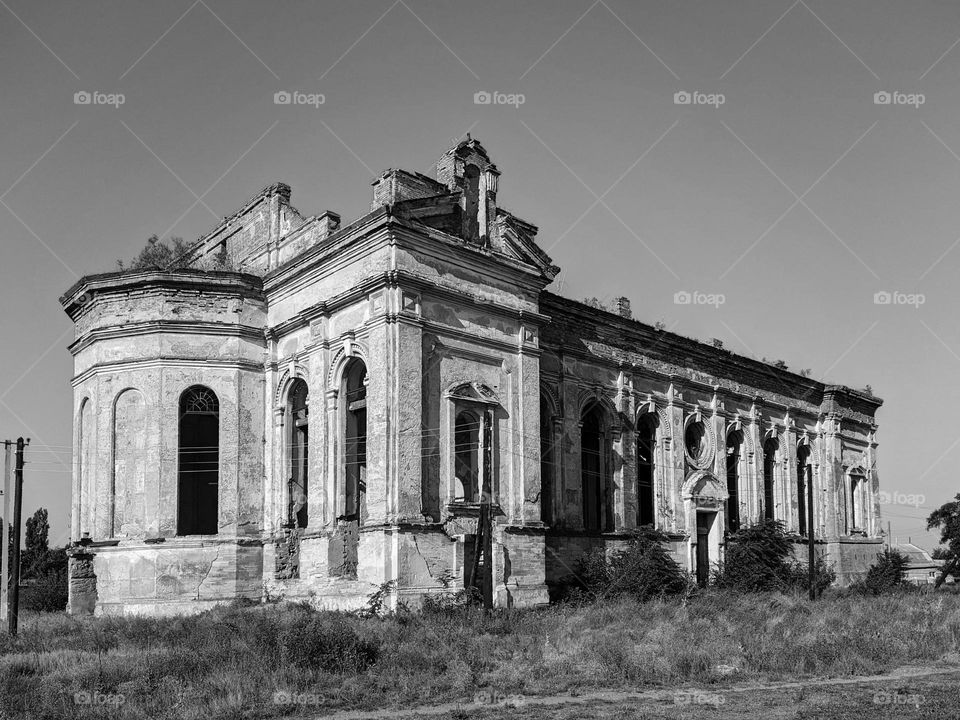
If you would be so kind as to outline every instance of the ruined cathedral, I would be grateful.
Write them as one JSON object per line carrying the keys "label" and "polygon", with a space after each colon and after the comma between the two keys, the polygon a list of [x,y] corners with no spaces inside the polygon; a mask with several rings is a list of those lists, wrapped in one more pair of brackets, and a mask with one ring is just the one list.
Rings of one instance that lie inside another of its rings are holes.
{"label": "ruined cathedral", "polygon": [[607,312],[547,291],[558,270],[537,243],[537,227],[500,206],[500,171],[479,141],[467,138],[441,155],[434,176],[389,169],[373,181],[370,212],[345,225],[334,211],[307,216],[291,205],[291,187],[278,182],[255,194],[169,267],[84,276],[61,300],[74,324],[74,458],[70,598],[71,612],[163,614],[197,611],[233,599],[303,598],[330,608],[356,608],[381,587],[392,605],[476,583],[480,564],[494,605],[527,606],[548,602],[550,588],[573,572],[585,551],[622,547],[639,526],[652,525],[667,535],[671,555],[702,584],[708,581],[732,531],[763,518],[779,519],[800,543],[812,526],[817,546],[845,582],[865,570],[881,547],[875,414],[882,402],[870,392],[825,383],[633,320],[625,298]]}

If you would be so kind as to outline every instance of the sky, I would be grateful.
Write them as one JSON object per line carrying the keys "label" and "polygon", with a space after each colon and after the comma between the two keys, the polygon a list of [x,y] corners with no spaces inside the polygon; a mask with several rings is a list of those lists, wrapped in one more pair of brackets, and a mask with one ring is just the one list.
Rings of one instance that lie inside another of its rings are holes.
{"label": "sky", "polygon": [[[551,289],[573,298],[629,296],[635,317],[758,358],[779,359],[822,380],[871,389],[885,401],[878,414],[879,476],[893,535],[933,548],[937,535],[925,532],[925,515],[960,492],[953,467],[960,461],[960,437],[954,417],[960,361],[960,325],[956,321],[960,256],[960,4],[946,1],[822,0],[547,0],[472,2],[445,0],[356,0],[349,2],[182,0],[0,1],[0,438],[30,437],[23,515],[49,508],[52,545],[68,540],[72,395],[71,325],[57,298],[83,274],[112,270],[152,236],[198,238],[263,187],[280,180],[293,186],[293,203],[306,215],[333,209],[347,222],[368,211],[373,178],[389,166],[429,172],[438,156],[467,132],[481,140],[502,172],[497,203],[540,227],[538,240],[563,270]],[[300,102],[276,103],[284,91]],[[676,303],[684,291],[699,302]]]}

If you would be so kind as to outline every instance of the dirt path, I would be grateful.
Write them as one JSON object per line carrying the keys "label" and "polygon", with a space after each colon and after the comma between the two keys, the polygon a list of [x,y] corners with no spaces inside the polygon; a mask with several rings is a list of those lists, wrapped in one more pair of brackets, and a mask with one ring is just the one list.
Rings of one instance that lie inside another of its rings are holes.
{"label": "dirt path", "polygon": [[[612,690],[588,692],[576,695],[522,696],[519,705],[524,711],[569,708],[584,706],[592,708],[599,704],[621,703],[648,704],[677,703],[678,696],[684,696],[696,704],[696,698],[724,698],[716,702],[724,704],[745,693],[773,693],[792,690],[817,689],[849,685],[891,684],[950,675],[960,676],[960,665],[936,667],[905,666],[886,674],[879,675],[816,679],[775,683],[746,683],[726,687],[710,686],[701,688],[682,686],[673,688],[634,692]],[[422,718],[435,716],[456,717],[465,710],[473,714],[487,710],[517,710],[507,697],[498,702],[482,702],[469,697],[457,702],[419,706],[410,708],[370,711],[344,711],[328,714],[320,714],[315,717],[335,720],[375,720],[381,718]]]}

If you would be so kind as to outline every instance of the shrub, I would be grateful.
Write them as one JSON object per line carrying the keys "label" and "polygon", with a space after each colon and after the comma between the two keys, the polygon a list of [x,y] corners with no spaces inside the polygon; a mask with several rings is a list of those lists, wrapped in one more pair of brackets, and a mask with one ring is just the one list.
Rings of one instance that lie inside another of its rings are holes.
{"label": "shrub", "polygon": [[791,553],[793,544],[785,532],[781,521],[763,520],[753,525],[744,527],[729,537],[724,564],[716,576],[716,585],[744,592],[750,592],[785,589],[789,574],[789,564],[787,560]]}
{"label": "shrub", "polygon": [[48,551],[32,565],[31,572],[33,579],[33,584],[23,587],[22,591],[23,599],[21,605],[22,609],[33,611],[60,611],[65,610],[68,600],[68,561],[65,548]]}
{"label": "shrub", "polygon": [[[808,589],[809,585],[809,570],[807,562],[796,561],[788,565],[784,574],[785,586],[796,591]],[[832,565],[828,564],[822,556],[818,555],[815,560],[814,569],[814,584],[815,592],[818,597],[836,581],[836,575]]]}
{"label": "shrub", "polygon": [[643,601],[658,597],[683,593],[688,589],[688,579],[679,566],[665,549],[664,544],[669,539],[662,532],[649,528],[641,528],[635,532],[627,547],[608,554],[602,549],[597,549],[584,556],[578,565],[578,572],[567,581],[574,591],[570,596],[578,599],[584,592],[594,596],[616,597],[627,596]]}
{"label": "shrub", "polygon": [[[763,520],[751,526],[745,527],[730,536],[727,544],[725,562],[715,575],[715,584],[741,592],[801,590],[807,588],[809,583],[808,563],[791,559],[795,541],[785,532],[782,522],[773,520]],[[837,575],[821,555],[815,559],[815,589],[818,596],[835,581]]]}
{"label": "shrub", "polygon": [[874,595],[880,595],[904,585],[906,571],[909,559],[897,549],[887,548],[877,555],[877,561],[869,568],[866,576],[862,583],[864,590]]}
{"label": "shrub", "polygon": [[282,660],[306,668],[318,668],[328,672],[361,672],[377,661],[380,647],[376,642],[362,638],[346,617],[332,612],[309,613],[299,617],[282,631],[280,640]]}

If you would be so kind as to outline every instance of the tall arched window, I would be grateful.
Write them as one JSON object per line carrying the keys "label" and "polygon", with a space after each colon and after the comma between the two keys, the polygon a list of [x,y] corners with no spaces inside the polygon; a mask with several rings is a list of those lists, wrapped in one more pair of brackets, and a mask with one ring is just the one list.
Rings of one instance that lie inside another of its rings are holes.
{"label": "tall arched window", "polygon": [[651,525],[655,524],[655,494],[654,489],[656,432],[658,424],[658,416],[654,413],[646,413],[638,419],[636,438],[637,490],[637,522],[639,526]]}
{"label": "tall arched window", "polygon": [[345,412],[343,416],[344,462],[344,494],[343,519],[362,524],[366,516],[367,440],[367,369],[362,360],[355,358],[350,361],[344,373],[342,385],[342,394]]}
{"label": "tall arched window", "polygon": [[728,532],[736,532],[741,526],[739,492],[740,467],[743,443],[743,436],[740,431],[734,430],[727,436],[726,453],[726,472],[728,497],[726,510],[727,528]]}
{"label": "tall arched window", "polygon": [[848,532],[861,531],[865,531],[867,526],[866,507],[866,479],[859,469],[851,473],[850,478],[850,511],[849,515],[850,521]]}
{"label": "tall arched window", "polygon": [[181,397],[179,408],[179,427],[178,512],[177,527],[178,535],[213,534],[218,533],[219,424],[219,405],[217,397],[211,389],[201,386],[194,386],[185,391]]}
{"label": "tall arched window", "polygon": [[541,521],[550,526],[553,521],[553,484],[555,472],[555,450],[553,438],[553,421],[554,417],[552,405],[546,396],[541,393],[540,402],[540,440],[541,462]]}
{"label": "tall arched window", "polygon": [[308,435],[309,425],[308,402],[308,388],[305,381],[298,378],[291,385],[288,392],[287,411],[288,423],[287,439],[289,463],[288,492],[288,522],[300,529],[308,526]]}
{"label": "tall arched window", "polygon": [[595,531],[606,530],[609,525],[607,506],[608,501],[607,460],[607,443],[602,410],[598,404],[594,404],[583,415],[581,430],[581,468],[583,523],[585,529]]}
{"label": "tall arched window", "polygon": [[479,488],[480,468],[479,464],[480,450],[480,434],[481,422],[480,417],[469,411],[462,411],[456,415],[454,433],[455,479],[456,478],[455,501],[476,502],[479,497]]}
{"label": "tall arched window", "polygon": [[810,447],[804,444],[797,447],[797,483],[798,505],[798,518],[799,532],[802,536],[806,536],[808,523],[808,513],[813,511],[808,506],[808,489],[812,480],[812,468],[810,464]]}
{"label": "tall arched window", "polygon": [[774,476],[776,455],[778,448],[778,440],[771,438],[764,443],[763,450],[763,484],[764,502],[763,515],[765,519],[770,520],[775,519],[775,507]]}

